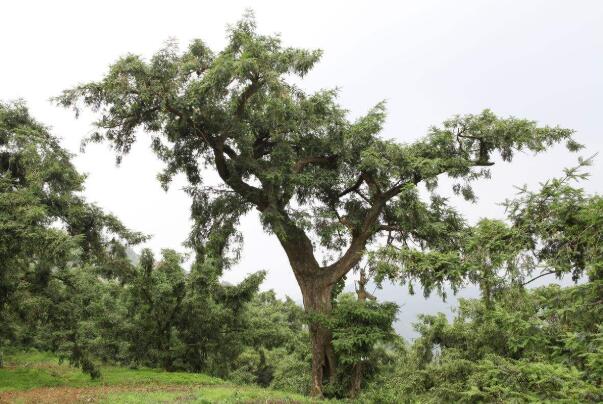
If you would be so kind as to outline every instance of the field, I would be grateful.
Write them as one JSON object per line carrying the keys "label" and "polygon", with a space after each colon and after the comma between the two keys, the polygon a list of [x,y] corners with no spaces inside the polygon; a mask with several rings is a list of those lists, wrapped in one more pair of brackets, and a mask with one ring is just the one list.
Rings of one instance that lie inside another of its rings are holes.
{"label": "field", "polygon": [[177,372],[168,372],[152,369],[132,369],[108,366],[102,367],[102,377],[98,380],[92,380],[78,369],[61,362],[53,355],[36,351],[5,356],[4,368],[0,368],[0,403],[66,403],[70,402],[103,403],[155,403],[178,402],[211,403],[310,403],[310,399],[299,395],[248,386],[235,385],[207,375]]}

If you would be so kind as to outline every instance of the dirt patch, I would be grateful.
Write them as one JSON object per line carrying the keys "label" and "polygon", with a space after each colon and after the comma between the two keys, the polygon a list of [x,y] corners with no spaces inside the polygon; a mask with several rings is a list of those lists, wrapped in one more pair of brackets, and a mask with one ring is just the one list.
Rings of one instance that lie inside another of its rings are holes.
{"label": "dirt patch", "polygon": [[36,388],[24,391],[12,391],[0,393],[0,403],[59,403],[63,404],[70,403],[94,403],[99,401],[111,393],[122,392],[157,392],[155,391],[192,393],[192,387],[173,385],[161,385],[131,386],[124,385],[120,386],[76,387],[50,387]]}

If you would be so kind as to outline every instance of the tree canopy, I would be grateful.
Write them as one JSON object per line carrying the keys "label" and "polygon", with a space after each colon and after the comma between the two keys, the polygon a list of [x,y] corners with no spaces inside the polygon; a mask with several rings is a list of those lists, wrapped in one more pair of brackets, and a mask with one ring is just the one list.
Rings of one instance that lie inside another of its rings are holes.
{"label": "tree canopy", "polygon": [[[382,102],[353,123],[346,118],[346,111],[336,103],[336,90],[326,90],[308,94],[288,80],[290,76],[304,77],[319,59],[321,52],[282,47],[279,37],[258,35],[253,18],[245,18],[229,30],[229,44],[220,52],[212,52],[201,40],[195,40],[183,54],[172,42],[146,62],[141,56],[129,55],[117,61],[103,80],[82,85],[66,92],[57,100],[61,105],[77,107],[79,101],[99,112],[98,129],[88,140],[107,141],[115,147],[119,158],[130,150],[140,128],[151,136],[154,151],[166,162],[166,169],[159,177],[165,186],[176,172],[185,173],[196,198],[212,201],[223,190],[203,186],[204,170],[216,170],[226,185],[237,194],[241,213],[253,206],[259,209],[268,228],[279,236],[293,262],[297,259],[288,239],[296,240],[298,249],[311,249],[312,244],[305,234],[306,229],[317,230],[321,247],[337,249],[348,246],[338,261],[320,270],[341,276],[337,262],[357,259],[357,250],[379,231],[394,233],[401,237],[410,237],[428,243],[431,231],[414,231],[417,225],[409,222],[409,205],[424,210],[424,223],[436,222],[456,226],[453,213],[438,204],[428,206],[417,199],[416,184],[424,182],[433,187],[442,172],[462,182],[454,187],[469,199],[473,196],[467,182],[487,175],[495,154],[510,162],[515,151],[526,150],[541,152],[556,142],[566,141],[571,150],[579,147],[571,138],[573,130],[538,126],[535,122],[516,118],[499,118],[489,111],[476,115],[459,116],[431,129],[425,138],[410,144],[401,144],[381,138],[380,133],[385,117],[385,106]],[[234,206],[223,206],[230,213]]]}

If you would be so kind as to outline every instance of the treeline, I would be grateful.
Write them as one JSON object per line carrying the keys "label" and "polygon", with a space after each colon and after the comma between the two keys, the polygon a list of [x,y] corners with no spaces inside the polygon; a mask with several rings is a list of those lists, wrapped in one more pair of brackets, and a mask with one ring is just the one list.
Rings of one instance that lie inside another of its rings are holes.
{"label": "treeline", "polygon": [[[308,313],[292,300],[278,300],[273,292],[258,292],[265,273],[252,274],[238,285],[222,284],[219,277],[238,259],[236,215],[222,208],[230,202],[226,196],[214,211],[197,198],[192,208],[194,225],[187,244],[195,254],[190,271],[183,269],[183,255],[167,249],[158,258],[145,249],[135,261],[127,249],[147,238],[126,228],[114,217],[82,199],[84,177],[75,170],[67,153],[45,127],[32,119],[22,103],[0,105],[0,351],[32,348],[53,352],[97,378],[102,364],[202,372],[236,381],[308,394],[312,391],[312,350],[308,324],[317,323],[330,330],[339,365],[334,379],[324,387],[326,397],[354,397],[367,402],[472,402],[565,400],[599,402],[603,397],[603,198],[586,194],[571,182],[585,178],[581,166],[543,184],[536,192],[523,189],[517,197],[506,202],[508,220],[485,220],[458,235],[458,250],[401,251],[392,247],[369,254],[366,267],[377,282],[418,280],[425,293],[470,282],[480,286],[482,298],[462,300],[452,323],[443,315],[421,316],[415,328],[421,335],[410,344],[394,333],[392,325],[399,307],[391,303],[379,303],[364,289],[368,279],[363,268],[355,295],[343,293],[341,281],[331,294],[332,313]],[[569,287],[549,286],[531,290],[526,288],[533,280],[545,275],[572,275],[579,284]]]}
{"label": "treeline", "polygon": [[[31,118],[23,103],[0,104],[0,300],[0,348],[30,347],[56,352],[95,377],[99,376],[98,363],[117,363],[126,366],[149,366],[209,373],[225,377],[232,372],[241,353],[248,347],[260,348],[271,343],[252,333],[263,329],[248,326],[255,319],[250,305],[261,307],[267,296],[258,294],[258,287],[265,275],[261,272],[252,275],[236,286],[223,286],[218,279],[229,262],[226,249],[230,235],[225,225],[208,236],[205,244],[195,246],[196,257],[189,273],[182,268],[183,256],[171,250],[163,250],[161,258],[155,258],[151,251],[144,249],[136,265],[129,256],[127,247],[143,241],[146,236],[126,229],[119,220],[81,198],[84,176],[77,172],[70,161],[70,156],[44,127]],[[296,332],[301,332],[301,325],[292,325]],[[268,305],[277,311],[280,306]],[[293,307],[290,302],[281,306]]]}

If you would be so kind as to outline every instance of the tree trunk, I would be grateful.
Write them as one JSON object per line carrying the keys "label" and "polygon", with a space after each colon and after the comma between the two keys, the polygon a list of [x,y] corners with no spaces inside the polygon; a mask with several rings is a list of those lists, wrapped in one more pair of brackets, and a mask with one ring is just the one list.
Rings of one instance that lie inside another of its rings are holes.
{"label": "tree trunk", "polygon": [[492,309],[492,270],[486,265],[484,265],[484,269],[482,275],[483,278],[480,281],[480,286],[482,298],[484,302],[485,306],[488,310]]}
{"label": "tree trunk", "polygon": [[[336,375],[336,366],[335,355],[332,343],[332,335],[329,329],[318,322],[314,321],[309,324],[309,328],[312,346],[312,378],[311,395],[317,397],[322,396],[322,388],[324,380],[327,376],[330,383],[334,383]],[[331,290],[333,285],[328,283],[325,279],[316,278],[300,284],[303,297],[305,311],[309,314],[316,313],[316,314],[329,315],[332,309],[331,296]]]}
{"label": "tree trunk", "polygon": [[[268,209],[273,209],[272,216],[274,221],[272,224],[279,240],[285,251],[302,293],[305,311],[309,314],[329,315],[332,310],[331,295],[333,286],[358,263],[370,233],[366,231],[359,237],[355,237],[345,254],[336,263],[322,268],[316,259],[312,242],[303,229],[297,226],[288,216],[287,212],[283,208],[263,208],[262,212],[266,213]],[[312,345],[312,382],[311,395],[317,397],[322,396],[322,389],[323,381],[327,376],[330,383],[334,383],[336,376],[336,360],[332,342],[332,336],[330,330],[318,322],[314,321],[309,324],[309,328]],[[379,212],[380,207],[371,212],[364,227],[369,228],[369,224],[373,223]]]}
{"label": "tree trunk", "polygon": [[362,360],[355,364],[354,364],[352,372],[352,377],[349,392],[349,397],[353,399],[357,397],[361,389],[362,382],[363,376],[363,362]]}
{"label": "tree trunk", "polygon": [[170,330],[165,327],[161,327],[163,328],[160,333],[159,344],[159,349],[161,353],[162,357],[161,358],[161,362],[163,369],[169,372],[173,372],[173,364],[170,347]]}
{"label": "tree trunk", "polygon": [[[349,394],[350,398],[356,398],[360,391],[362,383],[363,375],[363,363],[362,359],[353,365],[351,382],[349,389]],[[357,283],[358,287],[356,288],[357,298],[359,302],[364,302],[368,299],[373,300],[377,300],[373,295],[366,291],[366,286],[369,280],[369,279],[366,275],[364,267],[360,272],[360,277]]]}

